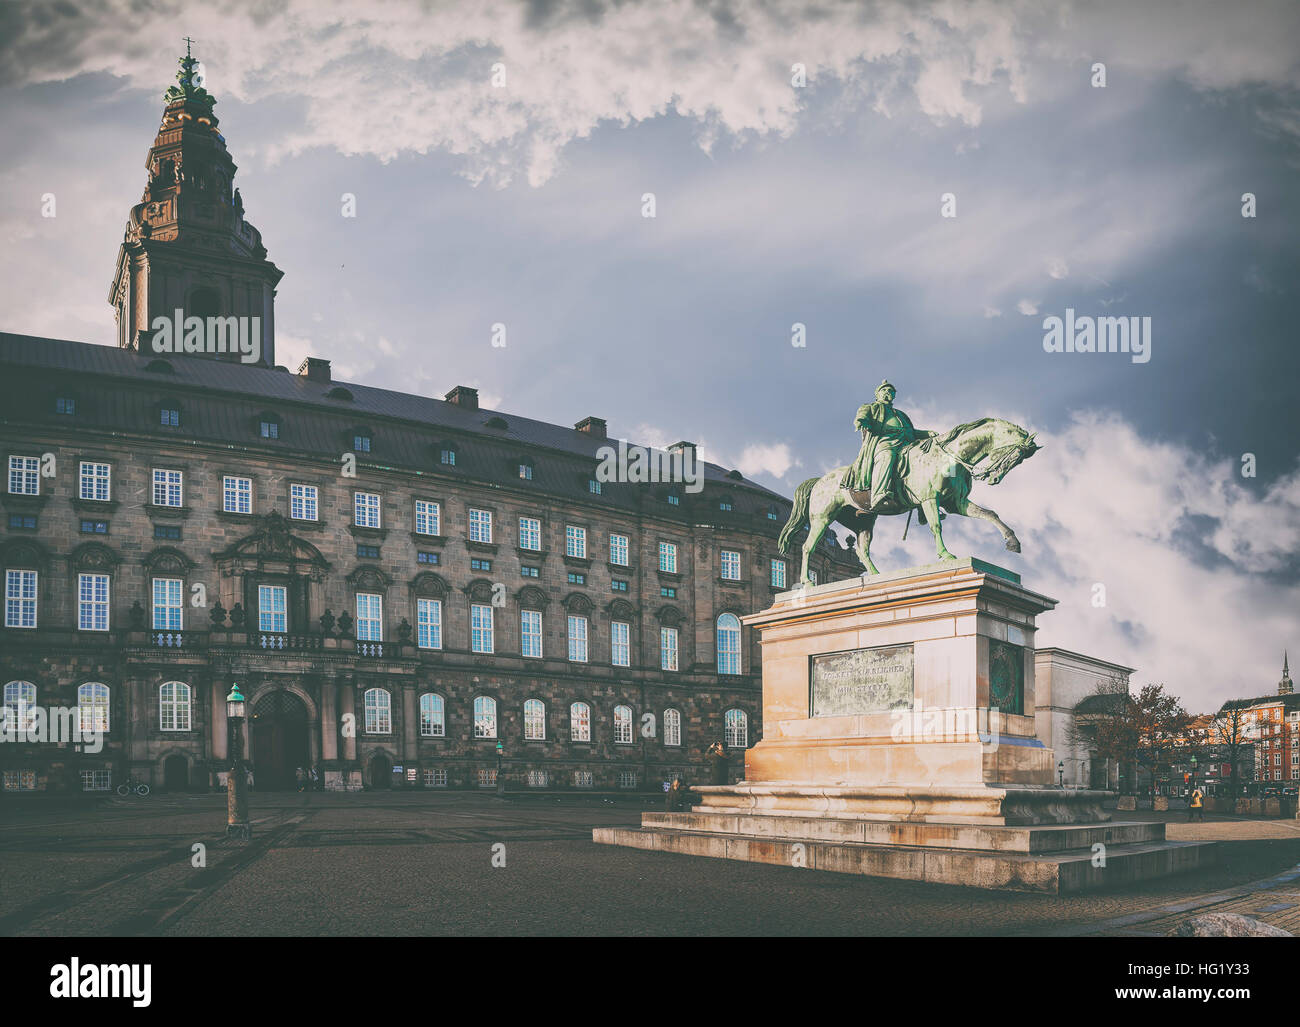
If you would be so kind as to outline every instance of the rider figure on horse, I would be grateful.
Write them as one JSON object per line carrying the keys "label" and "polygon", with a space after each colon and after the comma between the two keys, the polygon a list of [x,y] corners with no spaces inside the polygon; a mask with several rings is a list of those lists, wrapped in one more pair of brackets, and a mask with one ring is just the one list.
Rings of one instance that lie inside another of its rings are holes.
{"label": "rider figure on horse", "polygon": [[876,402],[862,405],[858,410],[853,427],[862,432],[863,440],[860,451],[853,464],[849,466],[840,483],[842,487],[856,493],[869,493],[862,506],[866,513],[877,513],[892,498],[898,499],[900,507],[908,506],[901,497],[895,495],[897,450],[919,438],[931,437],[934,432],[916,429],[907,414],[892,405],[897,390],[886,379],[875,391]]}

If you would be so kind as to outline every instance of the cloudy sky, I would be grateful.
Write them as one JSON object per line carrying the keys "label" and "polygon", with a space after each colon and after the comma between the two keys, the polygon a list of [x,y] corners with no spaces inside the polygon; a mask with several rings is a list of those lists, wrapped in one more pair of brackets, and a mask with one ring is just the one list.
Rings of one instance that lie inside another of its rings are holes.
{"label": "cloudy sky", "polygon": [[[1295,302],[1300,263],[1300,7],[1294,3],[1010,2],[969,3],[705,2],[364,3],[317,0],[175,3],[158,0],[17,1],[0,6],[0,236],[5,244],[1,329],[113,345],[115,328],[106,297],[125,218],[145,184],[144,162],[186,34],[196,38],[247,209],[284,276],[277,301],[278,362],[294,365],[308,353],[332,358],[338,377],[438,396],[459,382],[478,386],[486,405],[562,423],[604,415],[613,433],[650,443],[699,440],[709,458],[783,491],[855,454],[854,412],[886,375],[918,425],[935,428],[993,413],[1034,429],[1047,447],[998,486],[975,491],[1020,533],[1024,555],[1006,553],[990,525],[947,522],[950,549],[1007,565],[1061,605],[1041,620],[1040,640],[1138,667],[1138,682],[1163,681],[1195,710],[1276,687],[1283,647],[1300,654],[1300,487]],[[1065,312],[1152,318],[1152,358],[1043,352],[1043,318]],[[885,520],[877,529],[876,563],[894,569],[932,559],[930,537]],[[41,194],[56,194],[57,217],[41,218]],[[341,216],[342,194],[356,195],[356,218]],[[507,346],[491,347],[496,322],[507,325]],[[791,346],[793,324],[806,325],[806,347]],[[1254,194],[1257,217],[1242,217],[1244,193]],[[1242,476],[1243,454],[1254,454],[1257,476]],[[956,217],[942,217],[942,196],[953,194]]]}

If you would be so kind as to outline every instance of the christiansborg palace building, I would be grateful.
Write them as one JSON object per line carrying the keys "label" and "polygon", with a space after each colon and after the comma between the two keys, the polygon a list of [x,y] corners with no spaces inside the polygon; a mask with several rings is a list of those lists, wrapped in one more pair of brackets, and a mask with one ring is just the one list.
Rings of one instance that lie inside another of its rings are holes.
{"label": "christiansborg palace building", "polygon": [[[44,707],[80,707],[84,723],[107,728],[101,752],[22,740],[0,744],[3,792],[101,790],[132,778],[166,789],[208,789],[229,766],[225,696],[236,681],[250,702],[245,741],[259,789],[291,786],[296,767],[316,767],[329,789],[496,787],[499,765],[511,789],[656,789],[674,773],[701,780],[704,749],[716,739],[739,753],[760,737],[761,691],[757,642],[738,620],[795,582],[776,541],[790,502],[731,471],[706,463],[701,493],[673,484],[601,483],[596,472],[607,423],[591,415],[570,428],[479,408],[476,390],[458,385],[441,400],[336,381],[326,360],[310,358],[296,372],[275,364],[274,297],[281,276],[247,219],[210,95],[191,81],[193,61],[185,58],[147,159],[148,185],[130,214],[109,297],[117,315],[118,347],[0,334],[0,448],[6,468],[0,564],[6,581],[0,676],[11,724]],[[188,315],[260,319],[262,360],[154,353],[150,324],[180,308]],[[820,580],[856,572],[848,553],[828,547],[814,563]]]}

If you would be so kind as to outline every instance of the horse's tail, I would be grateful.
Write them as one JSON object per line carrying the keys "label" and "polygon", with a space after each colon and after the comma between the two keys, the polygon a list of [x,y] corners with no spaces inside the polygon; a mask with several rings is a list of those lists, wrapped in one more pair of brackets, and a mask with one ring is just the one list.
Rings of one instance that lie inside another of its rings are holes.
{"label": "horse's tail", "polygon": [[778,546],[781,554],[788,554],[793,537],[799,530],[809,525],[810,494],[820,479],[815,477],[807,480],[798,486],[794,494],[792,511],[789,519],[779,535]]}

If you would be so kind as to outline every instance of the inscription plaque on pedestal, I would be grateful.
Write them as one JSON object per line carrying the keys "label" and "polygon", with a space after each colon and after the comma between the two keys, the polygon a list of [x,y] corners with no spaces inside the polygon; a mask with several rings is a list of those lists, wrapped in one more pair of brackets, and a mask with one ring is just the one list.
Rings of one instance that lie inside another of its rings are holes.
{"label": "inscription plaque on pedestal", "polygon": [[863,649],[813,656],[810,660],[810,716],[815,717],[849,716],[912,707],[914,696],[913,645],[907,644]]}

